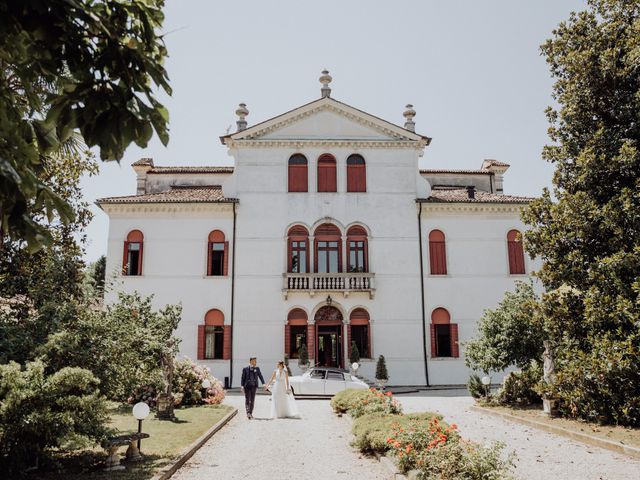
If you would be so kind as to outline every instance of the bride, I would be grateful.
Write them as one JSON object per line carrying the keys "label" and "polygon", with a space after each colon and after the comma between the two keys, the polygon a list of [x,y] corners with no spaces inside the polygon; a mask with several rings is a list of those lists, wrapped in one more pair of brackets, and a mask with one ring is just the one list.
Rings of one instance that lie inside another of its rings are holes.
{"label": "bride", "polygon": [[289,377],[283,361],[277,363],[277,367],[272,376],[265,386],[265,390],[269,390],[269,386],[273,383],[272,393],[271,418],[301,418],[294,398],[289,385]]}

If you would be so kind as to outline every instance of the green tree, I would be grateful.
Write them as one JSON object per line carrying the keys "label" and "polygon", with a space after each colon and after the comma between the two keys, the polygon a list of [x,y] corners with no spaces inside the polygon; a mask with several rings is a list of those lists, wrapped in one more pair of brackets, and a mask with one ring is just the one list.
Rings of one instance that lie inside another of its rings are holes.
{"label": "green tree", "polygon": [[546,334],[554,347],[558,377],[556,389],[566,412],[593,420],[640,425],[640,151],[640,3],[636,1],[612,0],[588,0],[588,10],[572,14],[554,30],[553,36],[541,47],[554,78],[553,95],[559,107],[547,109],[552,143],[544,148],[543,157],[555,165],[553,196],[548,190],[523,213],[524,220],[533,227],[525,236],[528,252],[543,259],[544,263],[538,275],[548,292],[541,299]]}
{"label": "green tree", "polygon": [[540,361],[542,357],[544,334],[539,313],[538,298],[534,291],[532,282],[516,282],[516,288],[514,292],[506,292],[505,296],[495,309],[486,309],[479,322],[477,338],[465,344],[465,362],[468,367],[476,371],[487,373],[494,371],[501,371],[513,365],[523,369],[529,368],[532,360]]}
{"label": "green tree", "polygon": [[102,160],[120,160],[127,146],[133,142],[144,148],[155,131],[165,145],[168,141],[168,113],[154,96],[154,85],[170,93],[166,71],[162,65],[167,53],[159,31],[163,21],[163,0],[50,0],[46,2],[14,1],[0,3],[0,231],[14,239],[25,239],[33,250],[53,241],[46,225],[34,220],[33,209],[44,207],[50,222],[55,214],[62,223],[73,221],[73,209],[41,178],[51,155],[77,131],[89,147],[98,147]]}

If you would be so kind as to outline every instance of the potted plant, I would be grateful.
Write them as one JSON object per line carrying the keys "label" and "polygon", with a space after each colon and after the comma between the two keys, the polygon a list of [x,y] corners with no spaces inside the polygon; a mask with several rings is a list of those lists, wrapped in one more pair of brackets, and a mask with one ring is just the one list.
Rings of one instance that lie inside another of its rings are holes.
{"label": "potted plant", "polygon": [[359,365],[360,359],[360,354],[355,341],[352,341],[351,344],[350,354],[349,357],[349,361],[354,374],[358,373],[357,372],[357,368],[356,365],[360,366]]}
{"label": "potted plant", "polygon": [[308,352],[305,344],[303,343],[300,348],[298,354],[299,352],[298,364],[301,370],[304,372],[308,369],[309,365],[309,363]]}
{"label": "potted plant", "polygon": [[383,355],[380,355],[378,358],[376,368],[376,374],[375,376],[376,382],[380,388],[384,389],[384,388],[387,383],[389,378],[387,369],[386,365],[386,361]]}

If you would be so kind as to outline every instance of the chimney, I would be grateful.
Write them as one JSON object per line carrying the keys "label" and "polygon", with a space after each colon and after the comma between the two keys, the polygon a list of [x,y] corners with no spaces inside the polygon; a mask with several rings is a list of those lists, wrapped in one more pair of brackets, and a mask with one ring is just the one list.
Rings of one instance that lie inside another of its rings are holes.
{"label": "chimney", "polygon": [[235,112],[238,117],[237,124],[237,132],[243,131],[247,128],[247,124],[246,117],[249,113],[245,103],[240,103],[238,107]]}
{"label": "chimney", "polygon": [[503,176],[510,166],[509,164],[492,159],[485,159],[482,164],[481,168],[484,170],[487,170],[493,174],[494,178],[494,185],[495,193],[499,194],[503,194]]}
{"label": "chimney", "polygon": [[469,200],[470,199],[475,199],[475,186],[467,186],[466,188]]}
{"label": "chimney", "polygon": [[323,74],[319,78],[320,83],[322,84],[321,93],[321,98],[330,97],[331,92],[331,88],[329,86],[330,82],[331,84],[332,78],[330,74],[329,76],[329,71],[325,69],[321,73]]}
{"label": "chimney", "polygon": [[413,119],[416,114],[416,112],[413,108],[413,104],[407,104],[405,108],[407,108],[406,109],[403,114],[404,118],[405,116],[405,121],[404,128],[413,132],[415,132],[415,123]]}
{"label": "chimney", "polygon": [[137,175],[137,185],[136,194],[141,195],[145,194],[147,189],[146,187],[147,173],[154,167],[153,158],[141,158],[141,159],[133,163],[132,166]]}

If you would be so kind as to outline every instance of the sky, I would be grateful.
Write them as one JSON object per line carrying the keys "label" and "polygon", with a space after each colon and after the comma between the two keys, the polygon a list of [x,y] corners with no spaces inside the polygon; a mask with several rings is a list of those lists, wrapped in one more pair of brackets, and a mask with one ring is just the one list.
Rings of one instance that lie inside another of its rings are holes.
{"label": "sky", "polygon": [[[170,142],[165,148],[155,136],[146,149],[130,146],[120,162],[101,163],[99,175],[81,180],[85,199],[92,204],[97,198],[135,194],[135,174],[130,164],[142,157],[151,157],[156,165],[232,165],[232,159],[218,139],[230,128],[235,131],[235,110],[240,102],[247,103],[249,126],[321,97],[319,75],[325,67],[333,77],[331,97],[401,126],[406,103],[414,104],[416,131],[433,139],[421,161],[420,168],[478,169],[486,157],[511,164],[505,176],[505,194],[536,196],[551,182],[553,166],[540,159],[542,148],[548,141],[545,108],[553,103],[551,92],[553,82],[539,48],[559,22],[567,19],[570,11],[584,9],[587,1],[569,0],[351,0],[311,2],[306,0],[246,0],[242,1],[166,0],[164,31],[169,54],[166,65],[173,91],[173,96],[159,95],[170,114]],[[108,216],[93,205],[94,218],[87,231],[86,261],[93,261],[107,252]]]}

